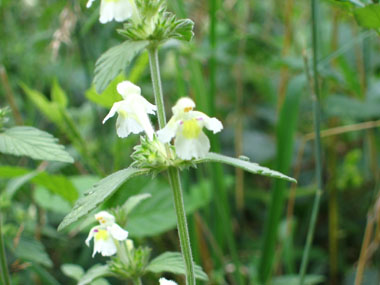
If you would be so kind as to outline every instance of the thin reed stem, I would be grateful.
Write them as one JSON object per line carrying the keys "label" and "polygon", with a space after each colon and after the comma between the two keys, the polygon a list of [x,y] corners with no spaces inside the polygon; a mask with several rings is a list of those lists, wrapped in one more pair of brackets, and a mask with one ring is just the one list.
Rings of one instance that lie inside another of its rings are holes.
{"label": "thin reed stem", "polygon": [[[314,120],[315,142],[316,175],[317,187],[318,187],[313,205],[311,219],[307,235],[306,243],[303,254],[300,270],[300,284],[303,285],[305,280],[305,275],[309,258],[309,254],[313,239],[317,219],[319,211],[323,185],[322,180],[322,155],[321,146],[320,123],[320,90],[318,82],[318,70],[317,66],[318,56],[317,19],[317,0],[311,0],[312,28],[312,39],[313,61],[313,84],[314,90],[312,90]],[[308,69],[306,65],[306,73]]]}
{"label": "thin reed stem", "polygon": [[2,228],[2,215],[0,212],[0,254],[1,272],[2,284],[6,285],[10,285],[11,283],[8,269],[6,256],[5,251],[3,235]]}
{"label": "thin reed stem", "polygon": [[[193,260],[188,229],[186,215],[184,205],[179,171],[174,168],[169,168],[168,171],[170,184],[172,189],[177,219],[177,224],[182,254],[185,262],[186,274],[186,285],[194,285],[196,284]],[[158,50],[157,46],[153,46],[148,49],[150,63],[151,75],[157,110],[159,125],[160,129],[164,127],[166,123],[166,119],[160,73]]]}

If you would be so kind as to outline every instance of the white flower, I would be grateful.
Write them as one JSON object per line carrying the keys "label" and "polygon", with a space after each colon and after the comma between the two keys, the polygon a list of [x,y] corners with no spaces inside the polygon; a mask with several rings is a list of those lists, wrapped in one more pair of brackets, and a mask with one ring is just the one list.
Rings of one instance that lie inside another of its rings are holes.
{"label": "white flower", "polygon": [[162,285],[177,285],[177,283],[171,280],[168,280],[164,278],[160,278],[159,280],[159,284]]}
{"label": "white flower", "polygon": [[161,130],[157,132],[158,138],[164,143],[169,143],[173,137],[176,137],[174,145],[178,156],[182,159],[186,160],[190,160],[193,158],[200,158],[205,156],[209,152],[210,144],[208,137],[203,132],[203,127],[205,127],[209,130],[213,131],[214,134],[219,132],[223,129],[223,125],[218,119],[209,117],[204,113],[197,111],[193,111],[195,104],[191,99],[186,97],[180,99],[172,109],[173,113],[173,116],[165,127]]}
{"label": "white flower", "polygon": [[141,88],[128,81],[124,81],[117,85],[117,91],[120,93],[124,100],[115,103],[108,114],[103,120],[103,124],[117,113],[119,114],[116,123],[117,135],[122,138],[126,137],[131,133],[137,134],[143,131],[148,135],[149,141],[153,139],[154,130],[149,119],[148,114],[155,114],[156,106],[148,102],[141,94]]}
{"label": "white flower", "polygon": [[[104,24],[113,20],[114,20],[118,22],[122,22],[128,19],[132,16],[133,12],[133,7],[129,0],[101,0],[100,13],[100,19],[99,19],[102,24]],[[89,8],[95,0],[89,0],[87,3],[86,7]]]}
{"label": "white flower", "polygon": [[128,236],[128,232],[123,229],[117,224],[115,222],[115,217],[104,210],[95,215],[95,219],[99,221],[100,225],[92,228],[85,242],[88,247],[92,238],[94,238],[94,248],[92,256],[93,258],[97,252],[101,253],[103,257],[104,256],[110,256],[114,255],[117,251],[115,240],[121,241],[126,240]]}

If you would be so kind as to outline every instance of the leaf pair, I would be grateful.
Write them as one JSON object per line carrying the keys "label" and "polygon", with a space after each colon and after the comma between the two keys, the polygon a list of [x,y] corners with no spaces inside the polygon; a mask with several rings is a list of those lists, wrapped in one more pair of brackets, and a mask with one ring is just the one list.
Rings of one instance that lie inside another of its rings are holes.
{"label": "leaf pair", "polygon": [[[129,167],[129,168],[118,171],[103,179],[88,190],[84,197],[80,198],[76,203],[73,209],[64,219],[59,226],[57,230],[62,230],[87,214],[113,195],[117,189],[128,180],[136,176],[145,175],[151,172],[147,169],[140,169]],[[292,182],[296,182],[296,180],[281,173],[259,165],[259,164],[237,159],[214,153],[209,153],[205,158],[193,161],[196,164],[200,163],[213,162],[224,163],[232,166],[241,168],[251,173],[281,179]]]}

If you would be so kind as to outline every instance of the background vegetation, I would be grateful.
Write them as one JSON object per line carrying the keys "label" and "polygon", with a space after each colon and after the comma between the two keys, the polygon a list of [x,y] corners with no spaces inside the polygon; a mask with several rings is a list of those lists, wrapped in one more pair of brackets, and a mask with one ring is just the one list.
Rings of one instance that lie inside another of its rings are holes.
{"label": "background vegetation", "polygon": [[[256,1],[241,0],[197,1],[170,0],[167,5],[180,17],[189,17],[195,21],[195,38],[191,44],[167,42],[160,54],[164,91],[171,106],[181,95],[194,98],[199,109],[222,120],[225,128],[220,136],[212,139],[213,149],[234,156],[241,155],[298,179],[298,186],[215,165],[185,172],[183,177],[194,258],[209,275],[211,284],[255,284],[273,275],[272,284],[292,284],[299,269],[310,219],[310,213],[316,189],[311,85],[305,74],[305,61],[311,67],[310,1],[278,0]],[[130,152],[139,138],[118,139],[112,121],[102,126],[101,121],[114,101],[119,99],[115,93],[116,83],[126,78],[141,86],[146,99],[153,101],[147,54],[141,54],[127,70],[100,97],[91,86],[95,61],[107,49],[123,39],[114,31],[117,23],[102,25],[98,22],[98,9],[85,9],[85,1],[24,0],[20,1],[0,0],[0,47],[1,107],[10,106],[11,111],[9,124],[34,126],[54,134],[75,158],[75,164],[37,162],[7,155],[0,155],[1,204],[7,252],[14,284],[70,284],[61,267],[64,263],[76,263],[87,269],[97,262],[104,263],[103,257],[91,258],[91,249],[84,245],[92,217],[68,232],[58,233],[56,227],[80,195],[102,177],[131,164]],[[375,15],[356,12],[357,1],[321,1],[318,10],[318,69],[320,75],[324,190],[308,270],[310,284],[354,284],[355,277],[363,280],[363,284],[380,284],[380,256],[377,250],[380,242],[379,164],[380,120],[380,65],[378,33],[360,27],[379,28]],[[102,208],[121,205],[128,197],[137,193],[151,193],[153,197],[143,202],[129,217],[127,229],[136,243],[151,246],[153,256],[167,250],[177,251],[179,247],[175,227],[176,221],[168,183],[164,177],[155,180],[134,179],[122,187]],[[280,217],[280,224],[268,219],[270,210]],[[264,243],[278,236],[273,250]],[[152,276],[146,284],[157,284],[157,276]],[[370,11],[377,10],[378,5],[369,6]]]}

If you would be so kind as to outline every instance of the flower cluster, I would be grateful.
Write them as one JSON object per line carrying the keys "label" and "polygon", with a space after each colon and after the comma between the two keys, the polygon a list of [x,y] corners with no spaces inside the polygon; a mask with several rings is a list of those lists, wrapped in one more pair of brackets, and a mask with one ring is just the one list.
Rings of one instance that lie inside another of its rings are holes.
{"label": "flower cluster", "polygon": [[102,256],[110,256],[114,255],[117,251],[116,241],[123,241],[127,240],[128,232],[123,229],[117,224],[115,222],[115,217],[104,210],[95,215],[95,219],[101,224],[92,228],[85,242],[88,247],[91,240],[94,239],[94,243],[93,258],[98,251]]}
{"label": "flower cluster", "polygon": [[[190,41],[194,34],[193,29],[194,23],[188,19],[177,19],[175,15],[167,11],[165,1],[161,0],[101,0],[100,9],[100,23],[105,24],[114,20],[118,22],[125,22],[123,29],[119,29],[118,32],[122,35],[131,40],[152,40],[160,42],[171,38]],[[95,0],[88,0],[87,4],[87,8],[90,8]]]}
{"label": "flower cluster", "polygon": [[[100,253],[103,256],[112,256],[117,253],[118,258],[113,258],[108,264],[110,271],[119,276],[121,276],[127,279],[143,276],[145,272],[145,269],[149,261],[150,249],[145,247],[141,247],[135,248],[132,239],[127,239],[128,235],[128,232],[120,227],[115,221],[115,217],[106,211],[101,211],[95,215],[95,219],[101,224],[90,229],[88,237],[85,242],[88,247],[92,239],[94,239],[94,247],[92,257],[94,257],[96,253]],[[177,285],[176,282],[163,278],[159,278],[159,285]]]}
{"label": "flower cluster", "polygon": [[[103,24],[114,20],[118,22],[122,22],[128,19],[132,16],[134,8],[134,1],[124,0],[101,0],[100,11],[100,16],[99,21]],[[90,8],[95,0],[88,0],[86,7]]]}
{"label": "flower cluster", "polygon": [[162,143],[169,144],[174,137],[174,150],[179,159],[189,161],[187,160],[198,159],[206,156],[210,149],[210,142],[203,130],[203,127],[213,132],[214,134],[220,132],[223,128],[222,124],[217,118],[212,118],[201,112],[194,110],[195,104],[193,100],[186,97],[179,99],[172,109],[173,115],[165,127],[157,132],[158,142],[156,139],[154,130],[148,116],[150,114],[154,115],[157,107],[148,102],[141,94],[141,89],[129,81],[125,81],[117,85],[117,90],[122,96],[124,100],[115,103],[108,114],[103,121],[103,123],[113,116],[118,113],[116,128],[119,137],[124,138],[132,133],[137,134],[144,131],[149,139],[148,146],[145,146],[137,151],[138,157],[143,157],[149,160],[149,164],[154,164],[157,159],[160,159],[160,164],[164,164],[164,159],[170,157],[170,148],[166,149]]}

